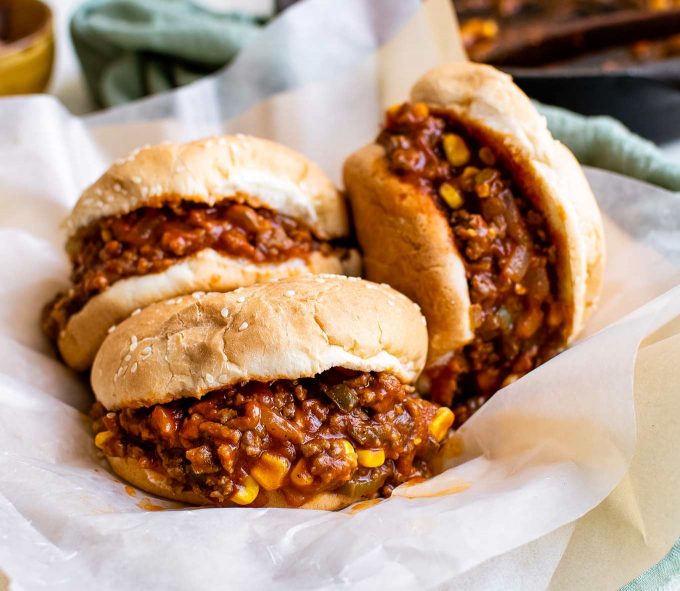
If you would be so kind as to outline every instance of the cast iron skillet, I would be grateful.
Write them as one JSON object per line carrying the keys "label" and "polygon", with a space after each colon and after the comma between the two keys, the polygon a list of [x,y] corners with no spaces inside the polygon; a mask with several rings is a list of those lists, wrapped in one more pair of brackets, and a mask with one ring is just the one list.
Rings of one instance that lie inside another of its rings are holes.
{"label": "cast iron skillet", "polygon": [[680,33],[680,10],[653,12],[638,10],[623,10],[558,24],[544,23],[537,25],[510,27],[503,34],[502,43],[490,46],[481,59],[511,73],[527,94],[543,102],[560,106],[588,115],[610,115],[620,120],[634,131],[660,144],[680,137],[680,57],[646,62],[636,62],[630,59],[626,47],[640,39],[659,39]]}

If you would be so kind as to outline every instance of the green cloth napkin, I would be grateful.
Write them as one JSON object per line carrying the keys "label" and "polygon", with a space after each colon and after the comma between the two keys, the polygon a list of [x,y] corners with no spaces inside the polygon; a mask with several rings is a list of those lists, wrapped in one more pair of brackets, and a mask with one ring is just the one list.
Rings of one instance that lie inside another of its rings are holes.
{"label": "green cloth napkin", "polygon": [[674,191],[680,191],[680,166],[662,153],[656,145],[631,132],[619,121],[607,116],[588,117],[560,108],[536,103],[539,111],[546,117],[550,131],[559,140],[570,148],[581,164],[609,170],[647,182]]}
{"label": "green cloth napkin", "polygon": [[679,539],[669,553],[659,562],[634,580],[622,587],[619,591],[677,591],[680,587],[680,541]]}
{"label": "green cloth napkin", "polygon": [[186,0],[90,0],[79,6],[71,20],[71,35],[89,89],[96,103],[103,107],[111,107],[191,82],[216,70],[228,63],[242,47],[254,38],[263,23],[262,19],[232,13],[228,14],[216,13],[195,5]]}

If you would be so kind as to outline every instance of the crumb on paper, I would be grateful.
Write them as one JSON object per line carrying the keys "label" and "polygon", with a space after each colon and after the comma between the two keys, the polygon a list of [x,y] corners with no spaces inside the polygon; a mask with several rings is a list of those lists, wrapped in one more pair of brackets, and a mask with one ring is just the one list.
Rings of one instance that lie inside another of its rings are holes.
{"label": "crumb on paper", "polygon": [[374,506],[378,504],[383,501],[383,499],[377,498],[374,499],[363,501],[356,503],[349,508],[350,512],[356,513],[364,510]]}
{"label": "crumb on paper", "polygon": [[153,503],[148,497],[144,497],[144,498],[136,504],[141,509],[148,511],[163,511],[169,508],[164,506]]}
{"label": "crumb on paper", "polygon": [[[425,482],[414,481],[410,481],[403,484],[393,491],[392,496],[410,499],[430,498],[441,497],[459,493],[464,491],[470,488],[472,483],[464,480],[457,480],[443,488],[439,488],[432,490],[432,486],[424,486]],[[412,490],[419,485],[424,485],[416,490]],[[428,485],[432,481],[427,481]]]}

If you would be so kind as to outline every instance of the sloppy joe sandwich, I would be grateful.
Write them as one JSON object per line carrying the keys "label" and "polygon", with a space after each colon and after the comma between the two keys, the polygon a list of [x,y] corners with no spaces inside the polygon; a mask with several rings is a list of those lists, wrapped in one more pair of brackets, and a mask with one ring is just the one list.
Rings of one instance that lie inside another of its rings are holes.
{"label": "sloppy joe sandwich", "polygon": [[95,441],[119,477],[153,494],[193,504],[272,506],[337,509],[354,501],[388,494],[401,482],[430,475],[429,465],[454,420],[452,412],[420,398],[412,385],[425,364],[427,345],[426,323],[417,305],[390,288],[358,279],[329,275],[285,279],[239,289],[233,292],[181,297],[151,305],[117,326],[103,343],[92,366],[91,381],[98,402],[93,410]]}
{"label": "sloppy joe sandwich", "polygon": [[153,302],[197,291],[224,291],[273,278],[311,273],[357,273],[358,255],[341,242],[349,234],[345,201],[319,167],[300,154],[284,146],[252,137],[238,135],[211,138],[186,144],[165,144],[141,149],[116,164],[84,192],[66,223],[68,235],[66,248],[72,263],[71,288],[60,294],[46,307],[43,324],[45,332],[55,341],[66,363],[77,370],[88,369],[108,329],[136,310]]}
{"label": "sloppy joe sandwich", "polygon": [[385,281],[420,304],[429,323],[428,366],[421,383],[434,401],[453,407],[459,425],[493,393],[559,352],[581,331],[599,296],[604,262],[604,239],[599,209],[579,165],[568,149],[551,137],[544,120],[508,76],[486,65],[456,64],[437,68],[420,79],[412,89],[411,101],[388,109],[384,126],[375,142],[350,156],[344,166],[344,177],[354,214],[358,240],[363,250],[366,276],[374,281]]}

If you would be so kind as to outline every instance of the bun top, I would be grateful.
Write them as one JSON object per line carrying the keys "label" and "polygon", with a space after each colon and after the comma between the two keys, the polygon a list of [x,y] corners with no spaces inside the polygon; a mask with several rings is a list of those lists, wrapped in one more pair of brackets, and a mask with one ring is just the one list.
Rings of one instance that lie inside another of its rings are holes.
{"label": "bun top", "polygon": [[425,320],[416,304],[390,287],[358,279],[332,275],[318,275],[303,278],[285,279],[223,293],[195,294],[151,305],[123,322],[104,341],[92,365],[91,380],[97,399],[108,409],[147,406],[186,397],[200,398],[210,391],[241,382],[310,377],[334,367],[365,371],[383,371],[392,373],[405,383],[413,383],[423,368],[427,352],[427,335]]}
{"label": "bun top", "polygon": [[170,200],[179,199],[212,205],[224,199],[241,200],[254,207],[266,207],[304,222],[321,240],[339,237],[348,234],[348,220],[344,199],[320,168],[301,154],[285,146],[266,140],[240,134],[208,138],[184,144],[165,143],[136,150],[129,157],[114,164],[93,184],[85,190],[65,223],[69,239],[79,229],[102,217],[122,215],[145,206],[157,207]]}
{"label": "bun top", "polygon": [[514,83],[511,76],[487,65],[470,63],[455,63],[434,68],[422,76],[414,85],[411,91],[411,99],[415,102],[421,101],[448,110],[464,123],[474,123],[483,128],[494,131],[501,135],[517,149],[526,151],[539,159],[549,159],[555,143],[547,127],[545,119],[540,115],[528,97]]}

